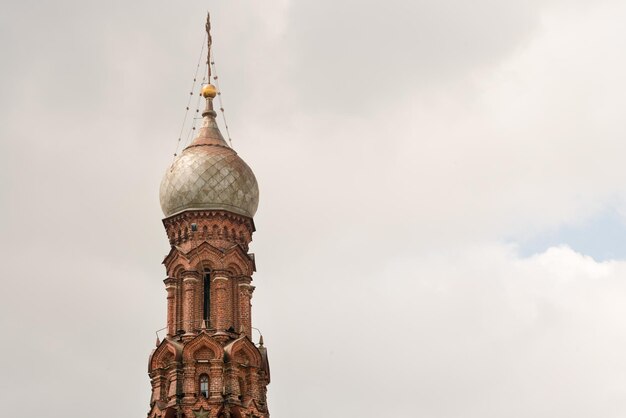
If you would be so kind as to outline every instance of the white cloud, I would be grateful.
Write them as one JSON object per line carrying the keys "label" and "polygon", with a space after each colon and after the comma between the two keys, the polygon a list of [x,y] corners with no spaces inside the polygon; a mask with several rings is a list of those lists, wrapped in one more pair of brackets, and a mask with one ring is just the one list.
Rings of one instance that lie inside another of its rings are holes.
{"label": "white cloud", "polygon": [[[260,173],[263,194],[269,198],[261,202],[262,208],[271,203],[274,207],[296,209],[295,214],[332,211],[326,222],[382,228],[376,235],[386,235],[391,228],[408,228],[410,236],[427,245],[442,239],[445,246],[452,240],[499,239],[503,237],[531,235],[543,230],[587,218],[624,199],[626,170],[621,157],[626,151],[624,126],[619,109],[624,109],[626,61],[620,53],[623,40],[620,17],[626,14],[622,5],[616,3],[593,10],[564,13],[561,8],[544,12],[542,31],[522,50],[494,66],[432,90],[413,88],[408,96],[369,112],[361,112],[357,102],[345,102],[342,111],[295,113],[280,114],[254,123],[252,115],[241,138],[263,138],[240,145]],[[384,90],[384,84],[370,91],[374,101],[378,90]],[[263,178],[280,178],[263,185]],[[331,90],[326,100],[335,100]]]}
{"label": "white cloud", "polygon": [[393,414],[398,416],[465,417],[504,416],[511,417],[596,416],[617,417],[621,415],[626,379],[620,371],[626,366],[620,349],[626,342],[623,301],[626,296],[626,262],[597,262],[565,247],[548,249],[545,253],[527,259],[519,258],[512,247],[490,245],[468,248],[445,254],[439,252],[378,260],[370,253],[361,261],[366,265],[352,274],[348,268],[330,272],[297,264],[298,277],[263,277],[262,298],[273,303],[271,308],[258,306],[257,311],[284,312],[265,322],[274,368],[274,382],[281,382],[270,389],[278,416],[297,413],[301,417]]}

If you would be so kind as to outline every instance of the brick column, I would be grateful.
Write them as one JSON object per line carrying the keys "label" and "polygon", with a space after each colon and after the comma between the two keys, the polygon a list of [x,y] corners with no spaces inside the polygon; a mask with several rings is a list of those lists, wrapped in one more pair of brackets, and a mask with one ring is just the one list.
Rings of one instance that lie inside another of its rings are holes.
{"label": "brick column", "polygon": [[195,366],[191,364],[185,364],[183,371],[183,392],[184,394],[183,403],[190,404],[194,403],[197,396],[197,383],[195,377]]}
{"label": "brick column", "polygon": [[212,279],[212,287],[211,291],[212,295],[211,310],[211,321],[212,327],[218,330],[225,330],[232,326],[233,326],[232,303],[232,292],[231,281],[226,271],[214,271],[214,276]]}
{"label": "brick column", "polygon": [[184,332],[183,317],[184,293],[182,282],[182,278],[178,278],[176,282],[176,289],[175,308],[176,312],[175,319],[176,317],[175,325],[177,335],[182,329]]}
{"label": "brick column", "polygon": [[167,296],[167,335],[171,337],[176,333],[176,325],[177,319],[175,302],[176,294],[176,283],[175,279],[171,278],[166,278],[164,282],[166,286]]}
{"label": "brick column", "polygon": [[178,373],[176,369],[169,371],[169,385],[167,389],[167,397],[168,401],[169,401],[176,397],[177,393],[179,389],[178,384],[179,386],[178,377]]}
{"label": "brick column", "polygon": [[261,387],[259,375],[259,370],[255,368],[251,368],[249,371],[250,383],[250,393],[251,397],[257,401],[261,401],[262,399]]}
{"label": "brick column", "polygon": [[165,378],[162,374],[158,374],[152,379],[151,383],[152,385],[152,392],[151,403],[153,402],[160,401],[163,396],[163,392],[162,394],[163,389],[162,385],[163,386],[165,382]]}
{"label": "brick column", "polygon": [[209,387],[210,393],[210,401],[218,401],[222,400],[222,391],[224,387],[223,365],[222,360],[210,360],[210,383]]}
{"label": "brick column", "polygon": [[232,364],[228,364],[226,367],[226,378],[225,376],[226,383],[225,387],[226,389],[227,399],[232,402],[239,402],[239,395],[241,394],[238,379],[238,369],[236,365]]}
{"label": "brick column", "polygon": [[184,297],[183,306],[183,329],[185,330],[185,334],[191,334],[196,327],[197,329],[197,317],[195,307],[195,292],[199,282],[198,273],[194,271],[186,271],[183,276],[183,299]]}
{"label": "brick column", "polygon": [[250,285],[251,278],[244,278],[242,282],[238,285],[239,295],[239,320],[240,326],[243,326],[245,334],[249,339],[252,339],[251,307],[251,302],[252,294],[255,288],[254,286]]}

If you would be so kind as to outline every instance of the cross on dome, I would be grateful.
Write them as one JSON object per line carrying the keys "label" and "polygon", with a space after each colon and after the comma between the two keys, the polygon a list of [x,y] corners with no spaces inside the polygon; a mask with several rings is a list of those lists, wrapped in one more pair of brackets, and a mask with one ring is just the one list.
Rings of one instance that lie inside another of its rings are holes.
{"label": "cross on dome", "polygon": [[[206,101],[202,124],[197,137],[174,160],[165,174],[160,187],[160,202],[164,215],[168,217],[187,210],[224,210],[252,218],[257,210],[259,198],[258,184],[251,169],[226,142],[217,124],[213,101],[217,94],[217,88],[210,83],[202,87],[202,95]],[[209,82],[211,75],[211,50],[212,42],[210,16],[207,14],[207,55]]]}

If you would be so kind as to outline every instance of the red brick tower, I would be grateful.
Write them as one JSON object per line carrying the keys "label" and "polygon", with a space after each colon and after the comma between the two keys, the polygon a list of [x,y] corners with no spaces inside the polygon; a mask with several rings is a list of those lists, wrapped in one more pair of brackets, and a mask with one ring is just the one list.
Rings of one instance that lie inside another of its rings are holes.
{"label": "red brick tower", "polygon": [[[266,387],[270,381],[269,365],[262,338],[257,346],[252,342],[251,299],[254,288],[251,283],[255,265],[253,254],[247,252],[255,229],[253,220],[258,204],[258,187],[254,174],[248,166],[225,141],[217,125],[212,104],[217,90],[211,84],[204,86],[202,93],[206,100],[202,126],[197,137],[174,161],[167,171],[161,184],[160,199],[165,218],[163,222],[172,248],[164,261],[168,277],[164,281],[167,293],[167,335],[150,356],[148,370],[153,388],[148,418],[268,418],[269,414],[266,402]],[[209,57],[209,80],[211,80],[210,51],[211,43],[210,24],[207,18]]]}

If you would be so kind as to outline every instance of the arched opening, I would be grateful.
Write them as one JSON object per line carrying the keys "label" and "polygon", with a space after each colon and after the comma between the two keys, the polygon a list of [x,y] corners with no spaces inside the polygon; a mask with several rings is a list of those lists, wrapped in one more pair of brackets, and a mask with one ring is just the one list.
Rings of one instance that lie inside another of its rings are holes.
{"label": "arched opening", "polygon": [[226,410],[222,409],[223,410],[219,412],[218,417],[219,418],[242,418],[242,414],[241,413],[238,409],[233,407]]}
{"label": "arched opening", "polygon": [[243,400],[245,397],[247,389],[245,380],[244,376],[240,376],[242,375],[238,376],[239,392],[240,390],[239,396],[239,400]]}
{"label": "arched opening", "polygon": [[211,273],[209,269],[205,269],[204,273],[203,290],[204,288],[203,303],[203,318],[206,323],[207,327],[210,328],[210,285]]}
{"label": "arched opening", "polygon": [[200,375],[199,384],[200,388],[199,392],[202,397],[207,398],[209,397],[209,377],[205,374]]}

